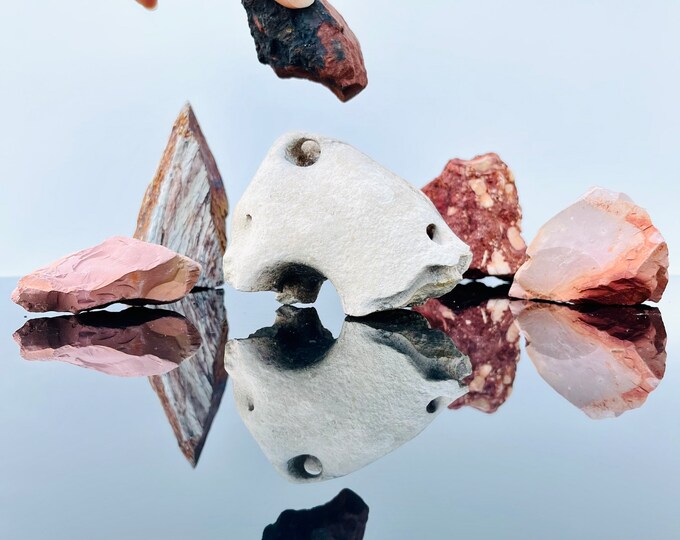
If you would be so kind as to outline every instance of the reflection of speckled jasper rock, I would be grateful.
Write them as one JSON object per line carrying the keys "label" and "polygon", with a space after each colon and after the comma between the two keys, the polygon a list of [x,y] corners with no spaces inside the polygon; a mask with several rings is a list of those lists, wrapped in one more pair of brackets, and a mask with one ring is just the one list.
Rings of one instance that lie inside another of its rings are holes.
{"label": "reflection of speckled jasper rock", "polygon": [[[473,282],[465,285],[460,285],[451,293],[440,299],[433,299],[413,309],[426,317],[431,326],[446,333],[463,353],[469,356],[474,372],[463,381],[468,385],[469,393],[448,405],[452,409],[458,409],[465,406],[470,406],[483,412],[494,413],[510,396],[515,377],[517,364],[520,358],[519,331],[509,308],[509,299],[495,296],[507,294],[507,287],[490,288],[478,283]],[[468,289],[480,296],[475,304],[466,295]],[[463,300],[459,305],[458,299]]]}
{"label": "reflection of speckled jasper rock", "polygon": [[542,377],[561,395],[592,418],[597,419],[618,416],[627,411],[642,406],[664,376],[666,357],[666,333],[659,309],[644,306],[626,307],[603,307],[588,309],[545,303],[513,302],[512,308],[527,342],[527,352]]}
{"label": "reflection of speckled jasper rock", "polygon": [[118,302],[147,303],[153,304],[173,302],[185,296],[196,284],[201,271],[201,266],[190,259],[161,246],[123,237],[112,237],[99,245],[71,254],[22,278],[12,294],[12,300],[31,312],[59,311],[76,313]]}
{"label": "reflection of speckled jasper rock", "polygon": [[510,293],[514,298],[540,299],[567,302],[582,302],[589,301],[607,304],[634,305],[648,300],[660,301],[668,281],[668,248],[661,234],[652,223],[649,214],[625,195],[600,188],[593,188],[581,199],[555,216],[544,225],[528,249],[529,258],[516,274]]}
{"label": "reflection of speckled jasper rock", "polygon": [[449,226],[472,249],[473,259],[466,276],[474,278],[487,275],[505,277],[513,275],[524,261],[526,246],[521,234],[521,223],[522,215],[513,174],[504,162],[495,154],[489,153],[470,160],[453,159],[449,161],[441,175],[423,188],[424,193],[431,199]]}
{"label": "reflection of speckled jasper rock", "polygon": [[259,61],[272,67],[280,78],[304,78],[320,83],[329,88],[341,101],[347,101],[362,91],[368,84],[367,75],[359,42],[343,18],[327,0],[318,0],[305,9],[290,9],[272,0],[242,0],[255,43]]}

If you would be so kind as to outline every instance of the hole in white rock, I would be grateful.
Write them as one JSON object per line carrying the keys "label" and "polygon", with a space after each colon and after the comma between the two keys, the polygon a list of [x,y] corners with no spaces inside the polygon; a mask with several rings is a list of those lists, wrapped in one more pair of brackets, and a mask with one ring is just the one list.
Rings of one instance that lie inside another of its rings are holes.
{"label": "hole in white rock", "polygon": [[430,401],[426,407],[426,411],[429,413],[433,413],[437,411],[438,405],[438,399],[434,399]]}
{"label": "hole in white rock", "polygon": [[255,407],[253,402],[250,398],[248,401],[248,409],[250,412],[254,411]]}
{"label": "hole in white rock", "polygon": [[291,475],[297,478],[304,479],[310,479],[318,477],[323,473],[323,467],[321,461],[313,455],[302,454],[293,458],[288,461],[288,470]]}
{"label": "hole in white rock", "polygon": [[321,150],[319,143],[313,139],[301,138],[291,143],[286,150],[286,158],[295,165],[302,167],[307,167],[312,165],[317,162],[320,156]]}
{"label": "hole in white rock", "polygon": [[434,224],[429,224],[426,229],[427,234],[430,239],[433,240],[436,232],[436,225]]}

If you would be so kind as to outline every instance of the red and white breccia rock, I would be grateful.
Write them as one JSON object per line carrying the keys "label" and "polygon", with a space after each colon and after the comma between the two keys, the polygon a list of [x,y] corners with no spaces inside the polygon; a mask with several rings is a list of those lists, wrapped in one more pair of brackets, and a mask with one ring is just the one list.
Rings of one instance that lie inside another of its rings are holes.
{"label": "red and white breccia rock", "polygon": [[525,259],[526,245],[521,235],[521,223],[522,215],[513,173],[495,152],[478,156],[471,160],[453,159],[449,161],[441,175],[424,187],[423,191],[433,202],[449,226],[457,236],[470,246],[473,254],[473,260],[465,276],[474,278],[488,275],[506,277],[513,275]]}
{"label": "red and white breccia rock", "polygon": [[190,292],[197,282],[201,271],[199,264],[162,246],[124,237],[112,237],[99,245],[68,255],[22,278],[12,294],[12,300],[31,312],[59,311],[77,313],[119,302],[156,304],[176,301]]}
{"label": "red and white breccia rock", "polygon": [[551,300],[561,302],[595,302],[605,304],[634,305],[648,300],[660,301],[668,281],[668,247],[661,234],[653,224],[648,213],[624,194],[600,188],[593,188],[578,201],[549,220],[541,229],[527,251],[528,259],[517,272],[509,295],[518,298]]}
{"label": "red and white breccia rock", "polygon": [[441,330],[450,337],[458,349],[469,357],[473,369],[472,374],[463,381],[468,385],[469,392],[449,405],[449,409],[459,409],[467,405],[489,414],[496,412],[511,394],[520,355],[519,332],[507,298],[491,298],[479,304],[459,309],[453,309],[443,303],[444,299],[431,299],[424,304],[413,308],[427,319],[432,328]]}
{"label": "red and white breccia rock", "polygon": [[520,329],[527,342],[526,351],[543,379],[566,399],[593,419],[610,418],[642,406],[664,376],[666,359],[666,333],[659,309],[646,306],[600,306],[596,309],[546,303],[517,301],[512,303],[512,311],[516,314]]}

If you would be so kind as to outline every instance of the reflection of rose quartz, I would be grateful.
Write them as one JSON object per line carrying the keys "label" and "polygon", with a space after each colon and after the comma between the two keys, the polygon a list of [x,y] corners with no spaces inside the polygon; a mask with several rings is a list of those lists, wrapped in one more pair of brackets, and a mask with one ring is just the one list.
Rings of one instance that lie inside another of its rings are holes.
{"label": "reflection of rose quartz", "polygon": [[164,374],[174,369],[185,359],[196,353],[201,343],[200,335],[187,319],[171,312],[156,310],[131,309],[120,313],[99,312],[86,315],[36,319],[30,320],[13,335],[20,348],[21,356],[27,360],[60,361],[112,375],[124,377],[138,377]]}
{"label": "reflection of rose quartz", "polygon": [[518,322],[527,341],[527,352],[542,377],[560,394],[591,417],[596,419],[618,416],[627,411],[642,406],[650,393],[655,389],[664,375],[666,355],[665,348],[666,334],[660,312],[656,309],[641,307],[606,307],[588,311],[580,311],[568,306],[532,303],[524,306],[518,302],[513,304],[513,311],[518,313]]}

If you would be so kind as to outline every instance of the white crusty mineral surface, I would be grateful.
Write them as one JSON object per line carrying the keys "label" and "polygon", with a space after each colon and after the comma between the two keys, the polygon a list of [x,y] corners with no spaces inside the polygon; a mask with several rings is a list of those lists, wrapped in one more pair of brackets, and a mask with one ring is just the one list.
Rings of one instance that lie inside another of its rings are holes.
{"label": "white crusty mineral surface", "polygon": [[668,282],[668,247],[646,211],[634,203],[628,196],[601,188],[593,188],[578,201],[555,216],[545,224],[527,250],[528,259],[517,272],[509,295],[516,298],[539,299],[566,302],[595,302],[605,304],[634,305],[648,300],[659,301]]}
{"label": "white crusty mineral surface", "polygon": [[313,308],[281,307],[274,327],[261,329],[247,339],[229,341],[224,361],[232,380],[237,408],[246,425],[272,464],[283,477],[295,482],[326,480],[346,475],[361,468],[397,448],[417,435],[451,402],[465,394],[468,389],[459,382],[471,373],[470,362],[442,331],[430,330],[423,316],[406,310],[389,312],[366,319],[347,318],[336,341],[321,325]]}
{"label": "white crusty mineral surface", "polygon": [[420,303],[430,297],[439,296],[453,289],[469,266],[471,259],[470,249],[452,232],[432,203],[424,194],[349,145],[333,139],[310,134],[290,133],[279,138],[269,152],[235,210],[232,228],[232,238],[224,259],[225,280],[237,289],[248,291],[274,290],[282,303],[314,303],[323,281],[328,278],[338,291],[346,314],[357,316]]}

